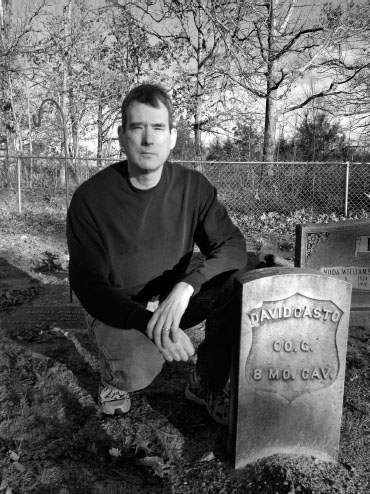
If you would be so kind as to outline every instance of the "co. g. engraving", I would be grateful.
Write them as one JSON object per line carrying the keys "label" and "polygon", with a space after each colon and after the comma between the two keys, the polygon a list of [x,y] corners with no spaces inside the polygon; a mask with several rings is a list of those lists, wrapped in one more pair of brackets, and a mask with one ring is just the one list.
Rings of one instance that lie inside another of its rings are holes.
{"label": "co. g. engraving", "polygon": [[284,340],[286,341],[280,340],[275,340],[273,343],[273,350],[277,352],[284,351],[289,353],[293,351],[294,352],[303,351],[301,352],[306,352],[313,351],[313,348],[309,345],[307,341],[300,341]]}

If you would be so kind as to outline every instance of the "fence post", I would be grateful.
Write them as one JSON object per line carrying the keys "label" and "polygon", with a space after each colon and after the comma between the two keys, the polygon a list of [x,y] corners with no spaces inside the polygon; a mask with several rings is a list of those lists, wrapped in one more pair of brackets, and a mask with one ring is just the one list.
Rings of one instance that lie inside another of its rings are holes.
{"label": "fence post", "polygon": [[345,189],[344,208],[344,216],[347,217],[348,215],[348,205],[349,185],[349,168],[350,164],[348,160],[346,163],[345,180]]}
{"label": "fence post", "polygon": [[21,161],[18,156],[17,159],[17,177],[18,195],[18,211],[20,215],[22,213],[21,194]]}

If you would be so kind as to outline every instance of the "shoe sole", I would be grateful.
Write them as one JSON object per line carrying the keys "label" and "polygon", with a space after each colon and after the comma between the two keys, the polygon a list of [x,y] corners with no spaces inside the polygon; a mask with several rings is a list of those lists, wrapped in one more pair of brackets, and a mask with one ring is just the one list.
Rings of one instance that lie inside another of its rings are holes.
{"label": "shoe sole", "polygon": [[104,410],[102,406],[100,406],[100,409],[103,414],[109,416],[122,416],[126,415],[129,411],[130,410],[125,411],[125,412],[120,409],[115,409],[114,411],[110,411]]}
{"label": "shoe sole", "polygon": [[107,407],[103,404],[99,403],[99,405],[101,412],[105,415],[111,415],[109,416],[118,415],[125,415],[129,412],[131,407],[131,402],[128,409],[124,411],[122,408],[118,407],[114,408],[110,407]]}
{"label": "shoe sole", "polygon": [[102,413],[105,415],[113,416],[116,415],[124,415],[126,414],[130,411],[131,407],[131,401],[130,401],[127,409],[123,411],[122,407],[116,406],[118,407],[110,406],[109,407],[109,403],[107,404],[102,403],[99,399],[98,404]]}

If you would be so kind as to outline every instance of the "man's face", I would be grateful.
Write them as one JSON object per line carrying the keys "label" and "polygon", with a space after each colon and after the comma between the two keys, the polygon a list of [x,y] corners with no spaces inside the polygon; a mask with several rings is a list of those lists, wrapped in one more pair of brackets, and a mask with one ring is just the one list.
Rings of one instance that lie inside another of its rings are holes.
{"label": "man's face", "polygon": [[144,173],[148,173],[161,170],[171,150],[175,146],[177,133],[175,129],[170,130],[168,110],[163,103],[159,102],[159,107],[157,108],[138,102],[132,102],[127,109],[127,118],[126,129],[122,129],[120,133],[120,139],[125,151],[128,162],[130,174],[134,175]]}

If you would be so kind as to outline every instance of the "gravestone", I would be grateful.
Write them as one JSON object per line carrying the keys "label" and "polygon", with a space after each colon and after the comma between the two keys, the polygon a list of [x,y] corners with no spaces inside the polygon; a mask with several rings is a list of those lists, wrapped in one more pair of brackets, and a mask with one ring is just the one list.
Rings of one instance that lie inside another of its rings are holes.
{"label": "gravestone", "polygon": [[350,326],[363,326],[370,329],[370,219],[355,221],[345,221],[328,224],[309,224],[296,226],[296,245],[295,266],[299,267],[316,269],[323,273],[342,279],[351,283],[353,287],[351,309]]}
{"label": "gravestone", "polygon": [[16,329],[21,328],[27,329],[37,327],[43,328],[54,325],[62,329],[79,329],[85,328],[85,317],[83,309],[78,306],[23,306],[18,309],[2,323],[2,327],[6,329],[12,328]]}
{"label": "gravestone", "polygon": [[258,459],[279,453],[312,456],[325,461],[335,461],[338,455],[351,292],[351,284],[316,271],[293,268],[265,268],[247,273],[236,282],[238,291],[236,315],[231,387],[231,405],[229,427],[229,453],[235,468],[239,468]]}

